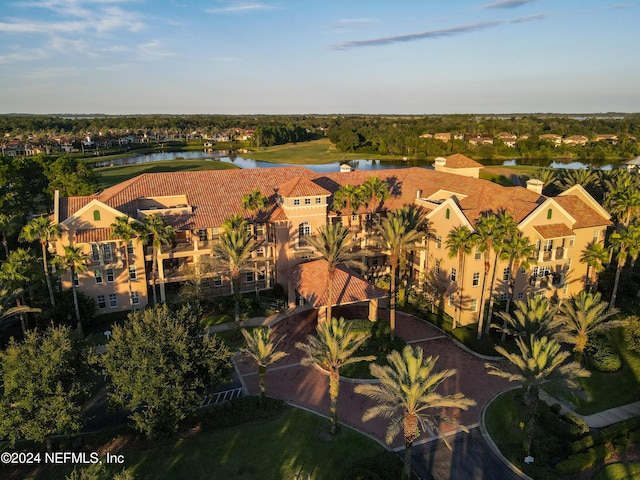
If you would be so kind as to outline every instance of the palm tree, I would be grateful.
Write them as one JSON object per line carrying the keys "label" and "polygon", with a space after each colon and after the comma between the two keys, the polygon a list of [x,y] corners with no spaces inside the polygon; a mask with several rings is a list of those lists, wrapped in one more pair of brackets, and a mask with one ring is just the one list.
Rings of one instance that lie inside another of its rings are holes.
{"label": "palm tree", "polygon": [[47,248],[50,241],[54,241],[60,237],[61,233],[61,225],[55,224],[47,217],[36,217],[23,227],[19,237],[19,240],[29,242],[37,241],[41,244],[42,253],[43,269],[49,294],[51,305],[55,308],[55,299],[47,261]]}
{"label": "palm tree", "polygon": [[13,234],[17,230],[18,226],[18,221],[19,219],[17,215],[11,214],[0,213],[0,232],[2,240],[1,240],[4,250],[5,254],[5,258],[9,258],[8,240],[8,236]]}
{"label": "palm tree", "polygon": [[616,231],[610,235],[610,242],[612,251],[617,251],[616,260],[616,271],[613,289],[609,306],[610,310],[615,308],[617,293],[619,285],[620,275],[628,257],[630,258],[632,267],[634,265],[640,251],[640,223],[634,223],[627,226],[619,225]]}
{"label": "palm tree", "polygon": [[[374,399],[378,404],[366,410],[362,417],[363,422],[378,417],[391,420],[386,435],[386,441],[389,445],[399,433],[403,432],[405,448],[405,460],[403,478],[410,478],[413,442],[420,436],[420,430],[430,429],[440,434],[439,425],[440,421],[455,424],[455,421],[445,416],[442,409],[447,408],[465,409],[476,404],[474,400],[467,398],[461,393],[443,396],[435,391],[442,382],[456,374],[455,368],[434,372],[438,357],[423,358],[424,353],[421,347],[406,346],[401,353],[394,350],[387,356],[388,366],[381,366],[375,363],[370,365],[371,374],[380,380],[380,384],[361,384],[356,386],[354,391]],[[446,438],[441,437],[448,444]]]}
{"label": "palm tree", "polygon": [[[498,237],[494,241],[495,259],[489,289],[489,307],[486,324],[485,333],[489,333],[493,316],[495,296],[494,293],[495,280],[498,260],[502,254],[506,243],[515,237],[518,233],[517,223],[513,217],[508,213],[503,211],[498,214],[498,219],[501,226]],[[510,276],[513,274],[510,270]]]}
{"label": "palm tree", "polygon": [[588,293],[583,291],[562,304],[559,308],[558,320],[561,324],[562,328],[558,335],[558,340],[574,345],[573,350],[576,354],[577,360],[583,361],[584,351],[590,336],[606,330],[627,324],[625,320],[618,320],[613,316],[618,313],[618,309],[608,309],[607,303],[601,300],[601,293]]}
{"label": "palm tree", "polygon": [[542,182],[543,182],[543,190],[555,182],[556,178],[556,173],[554,169],[548,168],[541,168],[532,174],[532,178],[534,178]]}
{"label": "palm tree", "polygon": [[[428,238],[431,227],[431,221],[426,217],[423,209],[414,205],[407,205],[396,210],[395,214],[399,217],[405,225],[407,231],[416,230],[420,235],[421,243],[426,238]],[[399,266],[399,277],[404,284],[406,278],[406,274],[407,256],[410,251],[428,249],[428,243],[418,248],[412,246],[401,251]]]}
{"label": "palm tree", "polygon": [[560,322],[555,317],[556,309],[552,307],[548,298],[544,297],[532,297],[526,300],[515,302],[516,310],[511,314],[507,312],[498,312],[498,316],[503,319],[504,323],[502,327],[494,324],[494,327],[506,334],[516,337],[521,337],[526,338],[534,335],[540,338],[545,336],[552,337],[557,333],[561,326]]}
{"label": "palm tree", "polygon": [[241,214],[233,214],[227,218],[223,221],[221,225],[222,229],[227,231],[236,230],[241,228],[245,229],[247,223]]}
{"label": "palm tree", "polygon": [[586,277],[589,283],[589,291],[593,291],[596,292],[599,280],[599,273],[604,270],[609,257],[609,252],[602,244],[596,241],[593,241],[588,243],[584,250],[582,252],[580,259],[581,262],[587,264],[587,272]]}
{"label": "palm tree", "polygon": [[250,333],[245,330],[241,330],[246,342],[246,346],[241,348],[241,352],[252,358],[258,364],[258,373],[260,380],[260,393],[259,404],[263,406],[266,393],[265,379],[268,365],[272,364],[288,355],[288,353],[277,350],[279,343],[283,340],[284,336],[276,340],[272,338],[272,329],[268,327],[266,328],[255,328]]}
{"label": "palm tree", "polygon": [[[0,268],[0,280],[9,291],[16,293],[15,297],[16,307],[21,308],[24,302],[23,293],[23,289],[31,285],[34,275],[33,267],[35,259],[30,251],[18,247],[16,250],[10,252],[8,257],[2,264]],[[24,335],[27,328],[24,315],[20,314],[21,326]]]}
{"label": "palm tree", "polygon": [[420,248],[415,244],[422,238],[422,233],[414,229],[409,229],[400,211],[396,210],[384,219],[377,228],[377,235],[378,239],[384,246],[388,252],[389,256],[390,274],[390,321],[391,339],[395,339],[396,312],[395,307],[396,303],[397,277],[399,258],[403,251]]}
{"label": "palm tree", "polygon": [[536,246],[532,244],[528,237],[523,236],[521,232],[517,231],[508,242],[502,244],[502,259],[508,259],[509,267],[509,293],[504,312],[509,313],[510,309],[510,305],[513,300],[516,280],[521,266],[527,271],[531,264],[537,263],[537,251]]}
{"label": "palm tree", "polygon": [[372,176],[367,178],[360,188],[362,198],[369,211],[370,219],[369,221],[370,225],[374,225],[374,215],[382,203],[390,197],[389,185],[376,176]]}
{"label": "palm tree", "polygon": [[498,238],[501,227],[499,223],[498,218],[495,214],[489,214],[480,218],[476,225],[476,231],[478,246],[478,250],[483,253],[484,263],[484,267],[483,278],[481,286],[481,294],[478,312],[478,321],[477,338],[481,339],[483,331],[484,311],[484,304],[486,280],[491,268],[490,261],[494,240]]}
{"label": "palm tree", "polygon": [[605,186],[607,193],[604,199],[604,203],[607,210],[615,216],[620,224],[627,227],[631,222],[640,212],[640,180],[636,177],[627,172],[620,169],[620,173],[615,173],[609,180],[605,181]]}
{"label": "palm tree", "polygon": [[547,382],[559,384],[573,389],[580,388],[576,379],[590,376],[590,372],[581,367],[578,362],[565,362],[571,353],[562,350],[558,342],[547,337],[539,338],[533,335],[527,340],[516,336],[515,341],[520,351],[519,353],[511,353],[499,345],[494,348],[506,358],[516,371],[511,368],[502,369],[495,365],[487,363],[488,373],[513,381],[519,382],[523,388],[524,400],[527,410],[526,447],[526,455],[530,456],[530,451],[533,434],[534,421],[539,401],[539,391],[542,384]]}
{"label": "palm tree", "polygon": [[473,247],[477,242],[477,238],[472,231],[465,226],[457,226],[450,231],[446,241],[449,258],[458,257],[458,274],[460,277],[460,282],[458,283],[459,299],[457,310],[454,315],[452,321],[452,330],[456,328],[462,312],[462,307],[464,284],[464,270],[465,256],[471,252]]}
{"label": "palm tree", "polygon": [[[130,263],[129,251],[128,247],[129,243],[133,241],[134,238],[138,238],[144,234],[143,225],[125,215],[116,217],[114,223],[110,224],[111,231],[110,238],[120,240],[124,251],[125,261],[125,270],[127,274],[129,293],[129,297],[131,312],[134,309],[132,291],[131,277],[128,271]],[[154,292],[155,290],[155,283],[154,285]]]}
{"label": "palm tree", "polygon": [[252,212],[253,220],[256,221],[257,219],[257,214],[264,209],[269,205],[268,200],[266,196],[262,195],[259,189],[255,189],[248,194],[243,195],[241,202],[243,210],[247,211]]}
{"label": "palm tree", "polygon": [[75,282],[76,275],[85,271],[88,269],[87,265],[88,255],[83,251],[82,247],[71,244],[64,247],[64,255],[56,257],[53,261],[55,264],[65,270],[69,271],[71,283],[78,332],[82,335],[82,327],[78,300]]}
{"label": "palm tree", "polygon": [[[6,319],[16,315],[22,315],[26,313],[38,313],[42,310],[38,308],[34,308],[24,305],[17,305],[13,307],[7,307],[7,304],[17,299],[22,292],[20,289],[10,292],[5,287],[0,290],[0,323]],[[25,333],[24,329],[22,333]]]}
{"label": "palm tree", "polygon": [[229,272],[231,283],[231,292],[234,297],[234,320],[238,328],[240,327],[240,299],[242,298],[241,289],[241,274],[243,270],[253,270],[252,252],[256,249],[258,245],[244,228],[245,222],[238,228],[223,231],[219,237],[219,242],[214,245],[212,250],[215,262],[221,263],[224,269]]}
{"label": "palm tree", "polygon": [[170,244],[175,236],[175,230],[171,226],[166,224],[165,220],[157,214],[149,215],[143,217],[143,244],[147,244],[151,240],[152,250],[152,266],[151,279],[154,305],[157,303],[156,283],[158,268],[158,255],[162,245]]}
{"label": "palm tree", "polygon": [[337,433],[338,415],[337,404],[340,382],[340,370],[343,366],[363,361],[370,361],[375,360],[376,356],[369,356],[355,357],[355,353],[365,341],[369,338],[370,334],[366,332],[353,332],[351,326],[345,322],[344,318],[333,318],[329,321],[319,322],[316,328],[316,335],[308,335],[307,343],[297,342],[296,348],[301,349],[306,355],[301,362],[304,366],[315,364],[329,373],[330,420],[331,424],[330,431],[332,435]]}
{"label": "palm tree", "polygon": [[337,266],[341,264],[360,269],[364,268],[363,263],[356,259],[356,255],[351,250],[350,233],[348,229],[339,224],[330,224],[318,228],[318,235],[306,237],[308,242],[316,251],[319,256],[327,262],[327,270],[328,274],[327,287],[327,301],[326,320],[331,320],[331,314],[333,302],[333,285]]}
{"label": "palm tree", "polygon": [[334,194],[332,208],[336,211],[344,212],[348,217],[348,225],[351,229],[352,217],[353,213],[363,204],[362,193],[362,189],[358,187],[349,184],[345,184],[338,189]]}
{"label": "palm tree", "polygon": [[555,183],[563,190],[578,184],[584,187],[585,189],[597,182],[598,178],[597,174],[594,170],[580,169],[564,169]]}

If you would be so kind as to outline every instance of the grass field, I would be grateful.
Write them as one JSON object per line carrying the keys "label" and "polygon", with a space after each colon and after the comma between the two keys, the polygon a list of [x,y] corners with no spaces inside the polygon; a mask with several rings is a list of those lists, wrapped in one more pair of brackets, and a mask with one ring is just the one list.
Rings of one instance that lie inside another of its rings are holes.
{"label": "grass field", "polygon": [[95,169],[96,172],[100,174],[100,184],[104,188],[117,184],[138,175],[145,173],[171,172],[184,171],[198,171],[213,170],[236,169],[237,167],[229,163],[225,163],[217,161],[205,160],[180,159],[175,160],[152,162],[142,164],[126,165]]}
{"label": "grass field", "polygon": [[[356,461],[384,453],[384,448],[374,441],[345,427],[330,441],[320,440],[318,433],[326,428],[328,421],[324,418],[299,409],[290,409],[267,423],[246,424],[188,437],[161,441],[149,445],[117,448],[118,440],[111,442],[110,451],[124,456],[124,465],[107,465],[106,471],[111,475],[121,471],[125,467],[132,470],[136,479],[232,479],[236,480],[251,479],[275,480],[300,478],[318,480],[342,479]],[[52,470],[42,471],[33,478],[62,479],[71,472],[70,465]],[[87,468],[91,472],[98,470],[98,464]]]}

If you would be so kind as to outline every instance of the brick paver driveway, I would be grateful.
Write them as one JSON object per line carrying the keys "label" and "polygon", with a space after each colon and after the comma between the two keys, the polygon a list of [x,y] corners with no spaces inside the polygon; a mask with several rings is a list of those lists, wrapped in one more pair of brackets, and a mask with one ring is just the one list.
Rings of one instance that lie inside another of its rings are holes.
{"label": "brick paver driveway", "polygon": [[[413,345],[421,346],[427,355],[439,356],[437,369],[455,368],[458,374],[443,383],[438,391],[443,394],[460,392],[476,401],[477,405],[466,411],[448,411],[448,415],[469,428],[479,425],[482,408],[496,393],[507,388],[509,382],[498,377],[487,375],[485,367],[485,360],[477,357],[461,348],[434,326],[398,311],[397,318],[397,335]],[[294,347],[296,342],[305,341],[307,335],[314,333],[318,313],[314,310],[308,310],[284,319],[272,328],[277,335],[286,335],[281,345],[290,355],[269,367],[266,382],[268,395],[327,416],[329,412],[328,387],[328,376],[316,368],[299,365],[303,353]],[[374,403],[366,397],[353,393],[354,383],[344,379],[341,383],[338,404],[339,421],[373,437],[383,444],[387,427],[387,420],[377,419],[362,423],[361,414]],[[258,394],[259,388],[255,365],[241,356],[236,358],[236,364],[246,386],[251,394]],[[366,312],[357,308],[343,309],[335,308],[334,316],[343,315],[347,318],[366,318]],[[424,432],[417,444],[428,442],[436,438],[432,431]],[[404,446],[400,435],[390,447],[394,449]],[[443,432],[451,432],[452,426],[442,425]],[[380,310],[380,316],[388,315],[386,311]]]}

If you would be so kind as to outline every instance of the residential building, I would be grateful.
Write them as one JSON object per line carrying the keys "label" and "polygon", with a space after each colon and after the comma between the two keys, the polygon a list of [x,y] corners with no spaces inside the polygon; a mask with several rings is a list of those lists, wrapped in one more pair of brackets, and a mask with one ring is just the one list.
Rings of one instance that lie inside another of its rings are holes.
{"label": "residential building", "polygon": [[[458,257],[450,256],[446,246],[447,234],[458,225],[472,228],[483,215],[505,211],[514,217],[520,230],[537,248],[537,264],[526,271],[509,272],[507,261],[498,261],[495,294],[506,299],[509,279],[515,274],[515,299],[537,294],[562,300],[585,289],[587,267],[579,261],[583,249],[593,240],[603,242],[606,228],[610,224],[609,215],[581,186],[575,186],[555,197],[542,196],[540,185],[533,182],[527,187],[504,187],[492,182],[448,172],[417,168],[370,171],[346,169],[340,172],[315,173],[303,167],[278,167],[260,169],[144,174],[91,196],[57,199],[54,217],[64,226],[64,236],[54,245],[58,252],[69,242],[81,245],[91,258],[88,272],[80,274],[77,280],[78,288],[97,300],[101,312],[129,309],[127,275],[135,271],[134,288],[138,307],[146,305],[149,299],[151,250],[137,242],[130,244],[131,265],[123,265],[123,243],[110,238],[110,226],[116,216],[127,215],[137,222],[149,214],[159,214],[178,231],[174,244],[162,247],[159,254],[157,286],[164,301],[167,291],[188,279],[190,269],[206,256],[210,256],[224,220],[232,214],[243,214],[249,221],[249,229],[261,246],[254,253],[254,270],[243,272],[241,289],[245,291],[271,287],[276,281],[287,288],[299,264],[315,259],[315,251],[306,240],[329,222],[340,222],[353,232],[353,251],[361,253],[366,266],[363,277],[369,279],[388,272],[385,251],[367,232],[367,227],[392,210],[409,204],[423,209],[430,222],[430,233],[423,241],[423,248],[408,255],[408,270],[417,284],[427,271],[434,271],[444,288],[444,311],[451,315],[458,313],[462,325],[476,322],[482,284],[479,280],[484,268],[482,256],[475,252],[464,258],[464,276],[458,270]],[[377,176],[389,185],[391,196],[372,213],[364,205],[356,211],[341,212],[331,209],[332,196],[343,184],[360,185],[370,176]],[[257,189],[268,198],[270,206],[255,214],[241,210],[242,195]],[[213,276],[216,292],[230,294],[230,280],[225,273]],[[324,292],[310,293],[306,282],[304,289],[289,297],[319,298]],[[463,287],[462,312],[456,312],[459,303],[455,298]],[[63,275],[63,287],[70,287],[70,277]]]}

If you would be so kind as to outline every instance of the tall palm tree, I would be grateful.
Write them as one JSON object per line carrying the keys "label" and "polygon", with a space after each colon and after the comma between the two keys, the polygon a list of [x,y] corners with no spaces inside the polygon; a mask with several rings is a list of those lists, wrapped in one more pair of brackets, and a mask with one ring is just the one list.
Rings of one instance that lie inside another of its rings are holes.
{"label": "tall palm tree", "polygon": [[345,184],[338,189],[334,194],[332,208],[336,211],[344,212],[348,217],[348,225],[351,229],[352,220],[351,220],[353,213],[363,204],[362,192],[362,188],[348,184]]}
{"label": "tall palm tree", "polygon": [[559,308],[558,320],[563,327],[557,336],[559,340],[573,345],[577,360],[583,361],[584,351],[590,336],[600,332],[626,324],[626,320],[618,320],[614,316],[618,313],[618,309],[608,309],[607,303],[601,300],[601,293],[588,293],[583,291],[562,304]]}
{"label": "tall palm tree", "polygon": [[[18,247],[16,250],[10,252],[8,257],[2,264],[0,268],[0,281],[7,290],[14,293],[13,297],[16,303],[16,308],[24,307],[23,289],[30,285],[34,277],[34,272],[33,267],[35,259],[30,251]],[[27,327],[23,313],[19,313],[23,334],[26,334]]]}
{"label": "tall palm tree", "polygon": [[272,331],[270,327],[265,328],[256,328],[249,332],[246,330],[241,330],[246,342],[246,346],[241,348],[241,352],[252,358],[258,364],[258,373],[260,381],[260,393],[259,404],[264,406],[264,401],[266,394],[266,388],[265,379],[268,366],[290,354],[278,350],[279,343],[283,340],[284,336],[276,340],[272,338]]}
{"label": "tall palm tree", "polygon": [[0,213],[0,228],[1,242],[3,246],[5,254],[5,258],[9,258],[8,240],[8,236],[14,234],[19,227],[18,224],[19,218],[17,215],[11,214]]}
{"label": "tall palm tree", "polygon": [[400,217],[406,227],[407,231],[416,230],[420,235],[420,241],[423,243],[419,249],[411,245],[409,249],[402,250],[400,258],[399,269],[399,278],[404,282],[407,277],[406,273],[407,257],[410,251],[423,250],[428,248],[428,244],[423,242],[425,238],[428,238],[431,227],[431,221],[426,217],[423,209],[414,205],[407,205],[396,210],[395,214]]}
{"label": "tall palm tree", "polygon": [[626,171],[621,170],[612,175],[609,179],[605,181],[605,186],[607,193],[604,198],[604,202],[606,209],[617,218],[617,222],[625,226],[630,225],[631,221],[640,214],[640,180]]}
{"label": "tall palm tree", "polygon": [[87,265],[88,255],[83,251],[82,247],[71,244],[64,247],[64,255],[56,257],[53,261],[55,264],[65,270],[69,271],[70,275],[71,284],[74,303],[75,314],[77,322],[77,329],[80,334],[82,334],[82,326],[76,287],[75,280],[77,274],[84,272],[88,269]]}
{"label": "tall palm tree", "polygon": [[456,328],[461,316],[462,308],[464,285],[464,268],[465,258],[467,254],[471,253],[473,246],[477,244],[477,238],[472,231],[465,226],[456,226],[449,233],[446,242],[449,258],[458,257],[458,274],[461,280],[458,282],[458,277],[455,277],[458,284],[458,294],[459,298],[457,310],[454,314],[452,321],[452,330]]}
{"label": "tall palm tree", "polygon": [[578,362],[565,362],[571,353],[562,350],[558,342],[547,337],[539,338],[533,335],[527,339],[516,337],[515,341],[520,353],[511,353],[499,345],[494,348],[515,368],[515,373],[511,367],[503,369],[493,364],[485,364],[489,374],[498,376],[521,384],[524,395],[524,402],[527,408],[526,444],[525,443],[526,456],[530,455],[535,415],[538,407],[540,386],[546,382],[559,384],[573,389],[580,388],[577,379],[590,376],[590,372],[581,367]]}
{"label": "tall palm tree", "polygon": [[[130,309],[133,311],[134,307],[133,303],[131,278],[129,272],[130,261],[128,245],[135,239],[141,237],[144,233],[143,225],[136,221],[125,215],[116,217],[114,223],[110,224],[111,231],[110,238],[115,239],[119,239],[121,243],[125,258],[125,271],[127,275],[129,294]],[[155,283],[154,285],[154,292],[155,290]]]}
{"label": "tall palm tree", "polygon": [[498,218],[495,214],[490,213],[480,218],[476,224],[476,230],[478,250],[483,253],[484,264],[483,277],[481,288],[481,294],[478,311],[478,321],[477,338],[481,339],[483,331],[484,309],[486,285],[486,281],[491,268],[490,260],[494,241],[498,238],[501,227]]}
{"label": "tall palm tree", "polygon": [[343,366],[363,361],[370,361],[375,360],[376,356],[366,356],[358,357],[353,355],[368,338],[370,334],[366,332],[354,332],[344,318],[337,319],[333,317],[330,321],[319,322],[316,328],[316,335],[307,335],[307,343],[297,342],[295,347],[303,351],[307,355],[300,361],[304,365],[316,365],[329,373],[330,421],[330,431],[332,435],[337,433],[338,416],[337,405],[340,383],[340,370]]}
{"label": "tall palm tree", "polygon": [[532,174],[532,178],[534,178],[542,182],[543,182],[543,190],[555,182],[556,178],[556,170],[549,168],[541,168]]}
{"label": "tall palm tree", "polygon": [[503,319],[504,323],[502,327],[493,325],[499,330],[506,334],[516,337],[521,337],[526,338],[534,335],[541,339],[543,336],[552,337],[557,333],[561,326],[559,320],[555,317],[557,309],[552,307],[548,298],[544,297],[531,297],[526,300],[514,302],[516,307],[513,313],[503,312],[498,312],[498,316]]}
{"label": "tall palm tree", "polygon": [[151,242],[152,248],[152,266],[151,279],[154,305],[157,303],[156,283],[158,268],[158,255],[162,245],[170,244],[175,236],[175,230],[171,226],[166,224],[165,220],[157,214],[149,215],[143,217],[143,223],[144,231],[142,241],[145,245]]}
{"label": "tall palm tree", "polygon": [[414,229],[408,229],[408,226],[402,215],[397,209],[388,216],[378,225],[377,232],[378,241],[383,244],[389,254],[390,276],[390,299],[389,303],[390,311],[390,322],[391,338],[395,339],[397,279],[399,259],[403,251],[420,248],[416,244],[422,238],[422,233]]}
{"label": "tall palm tree", "polygon": [[60,237],[61,233],[61,226],[52,222],[47,216],[33,218],[28,224],[24,226],[20,234],[19,240],[29,242],[37,241],[41,244],[42,253],[43,269],[49,294],[51,305],[55,308],[55,298],[50,276],[47,259],[47,248],[50,241],[54,241]]}
{"label": "tall palm tree", "polygon": [[16,290],[12,292],[5,288],[0,288],[0,323],[6,319],[16,315],[22,315],[26,313],[38,313],[42,310],[38,308],[34,308],[24,305],[19,305],[11,307],[7,307],[7,304],[14,301],[22,292],[21,290]]}
{"label": "tall palm tree", "polygon": [[[442,409],[447,408],[465,409],[476,404],[474,400],[467,398],[461,393],[442,395],[435,392],[441,383],[456,374],[456,369],[448,369],[435,372],[434,368],[439,357],[425,357],[422,348],[418,347],[405,346],[402,352],[393,351],[387,356],[388,366],[381,366],[375,363],[370,365],[371,374],[380,380],[380,384],[361,384],[356,386],[354,391],[374,399],[378,404],[366,410],[362,417],[363,422],[378,417],[390,420],[386,435],[386,441],[389,445],[399,433],[403,432],[405,448],[405,458],[403,478],[410,478],[413,442],[420,436],[420,430],[430,429],[440,434],[439,425],[441,421],[454,424],[454,420],[444,416]],[[446,438],[442,437],[447,444]]]}
{"label": "tall palm tree", "polygon": [[247,194],[243,195],[241,202],[243,210],[253,213],[252,214],[254,222],[257,220],[257,214],[264,209],[269,205],[267,197],[262,194],[259,189],[256,189]]}
{"label": "tall palm tree", "polygon": [[227,218],[223,221],[221,225],[222,229],[228,231],[246,227],[247,223],[241,214],[233,214]]}
{"label": "tall palm tree", "polygon": [[214,262],[220,263],[222,268],[229,273],[231,282],[231,292],[234,298],[234,321],[239,329],[240,323],[240,299],[242,298],[241,289],[241,275],[242,271],[253,270],[252,252],[257,248],[258,244],[249,234],[245,229],[244,224],[238,228],[223,231],[219,237],[219,242],[214,245],[212,251],[214,258]]}
{"label": "tall palm tree", "polygon": [[580,259],[581,262],[587,264],[587,270],[586,277],[589,282],[589,291],[597,292],[597,288],[599,280],[599,273],[604,270],[609,257],[609,252],[602,244],[596,241],[593,241],[588,243],[584,250],[582,252]]}
{"label": "tall palm tree", "polygon": [[327,301],[326,320],[331,320],[331,313],[334,300],[333,296],[333,285],[335,277],[335,273],[338,265],[343,264],[358,269],[365,269],[361,261],[357,260],[356,255],[351,250],[350,232],[347,228],[338,223],[334,224],[330,223],[323,227],[319,227],[317,236],[312,236],[306,237],[308,242],[316,251],[320,258],[327,262],[327,271],[328,275],[327,286]]}
{"label": "tall palm tree", "polygon": [[[485,333],[489,333],[493,316],[495,297],[494,293],[496,273],[498,263],[498,259],[502,254],[506,243],[516,236],[518,233],[517,223],[510,213],[503,211],[498,214],[498,218],[501,228],[498,235],[494,241],[495,258],[489,289],[489,307],[485,329]],[[510,270],[510,276],[512,273]]]}
{"label": "tall palm tree", "polygon": [[617,251],[616,258],[616,270],[612,294],[609,305],[610,310],[615,308],[620,276],[623,268],[629,257],[631,260],[631,265],[633,266],[640,252],[640,223],[634,223],[627,226],[619,225],[615,232],[610,235],[610,242],[612,251]]}
{"label": "tall palm tree", "polygon": [[369,222],[372,227],[374,223],[374,215],[380,207],[382,203],[390,197],[389,185],[378,177],[374,175],[367,178],[360,188],[362,198],[369,212],[370,218]]}
{"label": "tall palm tree", "polygon": [[527,270],[531,264],[537,263],[537,251],[536,246],[532,244],[528,237],[523,236],[521,232],[517,231],[507,242],[502,244],[502,258],[508,260],[509,268],[509,292],[505,309],[506,314],[510,311],[510,305],[513,300],[515,285],[520,268],[521,267]]}
{"label": "tall palm tree", "polygon": [[559,177],[555,183],[563,190],[578,184],[582,186],[586,189],[598,181],[598,177],[596,171],[584,169],[563,169]]}

